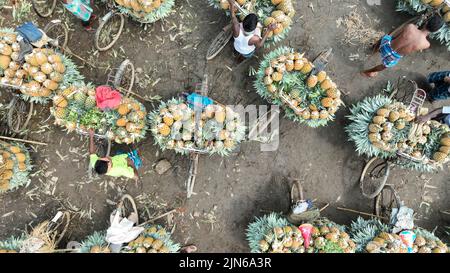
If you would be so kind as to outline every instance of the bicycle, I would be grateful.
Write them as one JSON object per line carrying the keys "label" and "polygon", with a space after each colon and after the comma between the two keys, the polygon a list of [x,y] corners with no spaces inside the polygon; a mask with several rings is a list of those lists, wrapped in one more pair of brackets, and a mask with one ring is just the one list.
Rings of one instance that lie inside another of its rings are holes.
{"label": "bicycle", "polygon": [[[401,152],[397,152],[396,157],[392,158],[384,159],[376,157],[371,158],[366,164],[361,174],[359,182],[360,182],[360,190],[365,197],[372,199],[379,195],[384,188],[386,184],[391,171],[401,160],[417,162],[421,160]],[[407,89],[402,89],[405,94],[398,96],[399,87],[390,96],[391,100],[396,95],[397,100],[404,103],[408,98],[409,93],[413,94],[409,104],[408,109],[417,116],[426,98],[426,92],[422,89],[418,88],[417,83],[413,81],[407,81],[412,85],[414,92],[411,92]]]}
{"label": "bicycle", "polygon": [[[230,23],[222,29],[222,31],[214,38],[209,47],[207,53],[206,60],[209,61],[215,58],[225,47],[232,38],[233,37],[232,30],[232,24]],[[246,6],[242,7],[237,3],[235,3],[236,8],[237,7],[241,14],[245,16],[252,12],[253,12],[256,1],[252,0],[254,1],[248,2]]]}
{"label": "bicycle", "polygon": [[[125,18],[124,15],[117,11],[114,4],[114,1],[106,1],[106,8],[108,11],[99,21],[99,26],[95,33],[95,37],[94,41],[96,49],[99,51],[104,51],[108,50],[113,47],[118,40],[123,30],[125,22]],[[40,17],[46,18],[52,16],[56,8],[57,0],[32,0],[32,4],[35,11]]]}

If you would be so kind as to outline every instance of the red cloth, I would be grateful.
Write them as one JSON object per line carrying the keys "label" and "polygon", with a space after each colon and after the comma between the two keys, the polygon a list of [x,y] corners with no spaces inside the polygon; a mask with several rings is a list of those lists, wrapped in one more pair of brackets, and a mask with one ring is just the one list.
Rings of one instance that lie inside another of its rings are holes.
{"label": "red cloth", "polygon": [[96,88],[96,97],[97,107],[103,110],[104,109],[108,108],[112,109],[117,108],[120,104],[122,97],[122,95],[117,91],[108,86],[100,86]]}

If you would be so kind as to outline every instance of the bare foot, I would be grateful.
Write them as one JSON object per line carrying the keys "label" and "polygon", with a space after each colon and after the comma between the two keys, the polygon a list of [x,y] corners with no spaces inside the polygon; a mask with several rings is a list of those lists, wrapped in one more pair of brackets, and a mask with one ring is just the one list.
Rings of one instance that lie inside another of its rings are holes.
{"label": "bare foot", "polygon": [[361,71],[361,75],[371,78],[373,78],[377,76],[378,74],[378,72],[367,72],[363,71],[362,73]]}
{"label": "bare foot", "polygon": [[194,245],[187,245],[189,246],[185,246],[180,249],[180,253],[192,253],[197,251],[197,247]]}

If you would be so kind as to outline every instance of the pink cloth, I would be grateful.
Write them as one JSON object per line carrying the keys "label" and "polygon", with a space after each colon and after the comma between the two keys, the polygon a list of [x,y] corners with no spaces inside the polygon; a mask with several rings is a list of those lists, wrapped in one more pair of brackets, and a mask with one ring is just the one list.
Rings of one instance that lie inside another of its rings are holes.
{"label": "pink cloth", "polygon": [[113,109],[119,106],[122,98],[122,95],[117,91],[108,86],[100,86],[96,88],[96,97],[97,107],[103,110],[104,109],[108,108]]}

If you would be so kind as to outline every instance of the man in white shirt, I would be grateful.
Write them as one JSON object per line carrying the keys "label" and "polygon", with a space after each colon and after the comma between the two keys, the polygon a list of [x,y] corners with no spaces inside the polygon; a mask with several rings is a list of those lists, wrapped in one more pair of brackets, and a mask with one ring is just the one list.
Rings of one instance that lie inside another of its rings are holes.
{"label": "man in white shirt", "polygon": [[254,14],[248,14],[244,19],[242,23],[240,23],[236,16],[236,12],[237,8],[234,0],[228,0],[230,6],[230,10],[232,21],[232,29],[234,40],[234,48],[241,56],[245,58],[249,58],[253,56],[257,48],[261,48],[263,46],[271,31],[273,31],[277,26],[276,24],[272,24],[268,26],[268,28],[261,38],[261,27],[258,22],[258,17]]}

